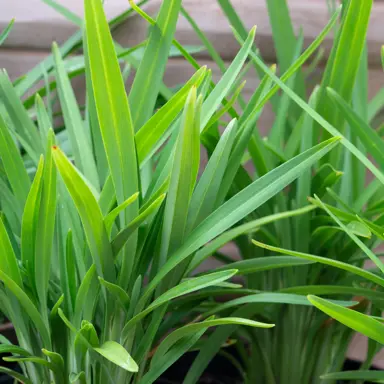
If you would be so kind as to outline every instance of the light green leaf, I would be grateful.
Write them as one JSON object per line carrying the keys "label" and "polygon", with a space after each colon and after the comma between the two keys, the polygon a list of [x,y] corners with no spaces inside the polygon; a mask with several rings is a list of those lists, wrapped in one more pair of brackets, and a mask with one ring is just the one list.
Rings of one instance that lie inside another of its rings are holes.
{"label": "light green leaf", "polygon": [[[279,67],[282,73],[286,71],[292,63],[294,52],[296,51],[297,41],[296,35],[292,23],[288,6],[286,0],[267,0],[266,2],[271,26],[275,49]],[[300,90],[299,94],[303,95],[304,87],[304,79],[301,73],[299,81],[300,85],[299,90]]]}
{"label": "light green leaf", "polygon": [[108,235],[104,223],[104,219],[99,206],[94,195],[87,185],[83,178],[72,164],[58,147],[52,146],[52,152],[53,158],[68,190],[75,204],[81,219],[91,254],[98,271],[99,275],[105,277],[108,281],[115,282],[114,260],[111,245],[109,242]]}
{"label": "light green leaf", "polygon": [[218,319],[208,319],[202,322],[192,323],[179,328],[167,336],[161,343],[157,349],[155,354],[152,360],[152,366],[155,367],[161,360],[171,348],[175,344],[182,338],[199,331],[202,329],[216,326],[232,324],[255,327],[256,328],[270,328],[274,327],[274,324],[269,324],[251,320],[247,319],[232,317],[225,317]]}
{"label": "light green leaf", "polygon": [[353,265],[336,260],[304,253],[294,251],[280,248],[269,245],[264,244],[259,242],[255,240],[251,240],[255,245],[260,247],[271,251],[302,258],[323,264],[330,265],[335,267],[365,278],[379,285],[384,287],[384,279],[375,274]]}
{"label": "light green leaf", "polygon": [[[310,215],[306,214],[298,217],[294,220],[295,226],[295,242],[301,251],[306,251],[309,249],[310,241]],[[315,180],[313,180],[311,176],[312,170],[308,168],[297,180],[296,188],[297,192],[296,193],[295,206],[299,208],[303,206],[307,205],[307,198],[311,193],[311,188]],[[305,114],[303,118],[303,125],[304,129],[301,134],[300,147],[300,151],[306,150],[313,145],[314,139],[313,120],[309,114]],[[317,93],[315,89],[309,100],[309,104],[311,107],[315,107],[317,102]]]}
{"label": "light green leaf", "polygon": [[49,357],[50,361],[58,367],[61,371],[62,372],[64,372],[64,361],[63,357],[59,354],[55,352],[53,352],[43,348],[42,350],[43,354]]}
{"label": "light green leaf", "polygon": [[[45,347],[49,348],[51,343],[50,339],[50,335],[41,315],[33,303],[28,296],[20,286],[5,273],[0,269],[0,280],[2,280],[5,286],[14,294],[21,305],[34,324],[40,335],[43,341]],[[1,228],[1,221],[0,223],[0,230]]]}
{"label": "light green leaf", "polygon": [[361,333],[370,338],[384,345],[384,324],[366,315],[330,302],[329,301],[312,295],[308,295],[308,299],[312,304],[325,313],[340,322],[356,331]]}
{"label": "light green leaf", "polygon": [[20,235],[21,222],[20,223],[23,212],[23,208],[18,201],[10,189],[7,183],[0,176],[0,196],[2,203],[2,210],[5,216],[9,222],[13,231],[16,235]]}
{"label": "light green leaf", "polygon": [[5,367],[0,367],[0,372],[1,372],[12,377],[16,380],[24,384],[33,384],[33,382],[25,376],[18,372]]}
{"label": "light green leaf", "polygon": [[56,175],[57,171],[52,158],[51,146],[54,144],[54,135],[52,129],[48,135],[46,155],[42,177],[42,183],[41,198],[35,224],[36,237],[35,244],[35,254],[34,268],[36,288],[40,304],[41,311],[44,316],[47,316],[47,300],[50,277],[52,255],[53,249],[55,222],[56,212],[57,186]]}
{"label": "light green leaf", "polygon": [[139,367],[127,351],[123,346],[114,341],[108,341],[99,347],[93,349],[108,360],[112,362],[122,368],[130,372],[138,372]]}
{"label": "light green leaf", "polygon": [[99,277],[99,280],[102,285],[109,291],[111,295],[117,298],[121,305],[123,309],[127,309],[129,305],[130,301],[130,299],[127,293],[119,286],[106,281],[103,278]]}
{"label": "light green leaf", "polygon": [[95,160],[101,185],[103,185],[109,174],[109,167],[101,133],[100,127],[98,119],[94,95],[88,51],[86,33],[86,29],[83,27],[83,42],[84,60],[84,64],[86,87],[86,108],[85,121],[87,125],[87,132],[89,132],[91,137]]}
{"label": "light green leaf", "polygon": [[205,127],[214,113],[221,103],[235,81],[250,51],[254,41],[256,31],[256,27],[253,27],[249,33],[247,38],[236,56],[221,79],[206,99],[203,104],[201,115],[201,131],[205,129]]}
{"label": "light green leaf", "polygon": [[236,120],[232,120],[228,125],[221,137],[214,150],[203,173],[200,178],[191,198],[188,215],[187,230],[189,231],[195,227],[213,211],[218,192],[222,186],[221,181],[224,175],[235,138],[237,127]]}
{"label": "light green leaf", "polygon": [[0,34],[0,46],[2,45],[7,38],[9,34],[12,29],[13,25],[15,21],[15,19],[12,19],[9,23],[3,30]]}
{"label": "light green leaf", "polygon": [[189,205],[195,185],[200,162],[200,115],[201,99],[196,104],[196,89],[194,86],[189,93],[185,106],[182,118],[180,130],[176,144],[171,173],[170,183],[165,206],[163,223],[161,237],[160,260],[160,266],[166,262],[167,256],[182,244],[186,233],[186,229]]}
{"label": "light green leaf", "polygon": [[[350,226],[345,226],[323,203],[317,196],[314,197],[317,199],[321,206],[332,218],[348,235],[355,243],[374,263],[384,274],[384,263],[365,245],[354,233],[349,227]],[[361,223],[360,223],[362,227],[365,224]]]}
{"label": "light green leaf", "polygon": [[[261,303],[270,304],[274,303],[281,304],[302,305],[309,306],[311,305],[310,301],[304,296],[295,294],[287,293],[283,293],[268,292],[264,293],[259,293],[242,297],[228,301],[226,303],[216,306],[212,310],[205,312],[205,316],[210,316],[214,314],[228,309],[228,308],[239,307],[240,305],[249,304]],[[356,304],[356,302],[350,301],[333,301],[339,304],[345,306],[351,306]]]}
{"label": "light green leaf", "polygon": [[[326,68],[322,84],[323,87],[328,86],[334,89],[346,102],[350,102],[362,55],[366,39],[371,9],[373,1],[369,0],[362,2],[359,0],[352,0],[345,4],[340,30],[335,40],[335,44]],[[327,99],[324,93],[324,98],[319,99],[319,109],[324,118],[333,126],[340,127],[339,130],[343,131],[342,124],[343,120],[331,100]]]}
{"label": "light green leaf", "polygon": [[177,116],[185,104],[186,99],[192,87],[198,87],[206,76],[206,67],[203,67],[197,71],[183,87],[163,106],[142,126],[135,136],[139,164],[140,162],[141,166],[149,156],[154,152],[158,145],[160,139],[166,135],[172,122]]}
{"label": "light green leaf", "polygon": [[332,285],[308,285],[306,286],[301,286],[284,288],[278,291],[284,293],[293,293],[303,295],[336,295],[343,294],[355,296],[363,296],[371,300],[384,300],[384,292],[379,292],[373,289],[362,288],[350,286]]}
{"label": "light green leaf", "polygon": [[170,49],[175,31],[181,4],[181,0],[163,0],[156,20],[156,24],[150,28],[150,33],[145,52],[138,69],[129,95],[129,100],[132,110],[132,118],[135,131],[138,131],[150,117],[154,108],[167,62]]}
{"label": "light green leaf", "polygon": [[111,211],[104,219],[104,223],[108,234],[110,234],[115,220],[121,211],[131,204],[135,201],[136,201],[139,195],[139,191],[126,200],[121,204]]}
{"label": "light green leaf", "polygon": [[367,238],[371,238],[371,232],[367,226],[363,223],[358,221],[351,221],[347,226],[348,230],[350,230],[355,235]]}
{"label": "light green leaf", "polygon": [[292,267],[306,265],[315,263],[307,260],[301,260],[297,258],[289,256],[265,256],[260,258],[255,258],[248,260],[243,260],[231,263],[228,264],[222,267],[217,268],[217,270],[238,269],[238,275],[244,275],[279,268]]}
{"label": "light green leaf", "polygon": [[90,288],[92,281],[95,277],[96,273],[96,266],[93,264],[88,270],[83,279],[78,289],[75,302],[75,309],[74,314],[73,321],[76,327],[80,327],[81,320],[84,307],[86,301],[89,296]]}
{"label": "light green leaf", "polygon": [[[363,153],[334,127],[314,110],[303,100],[288,87],[283,83],[283,77],[285,81],[285,75],[280,79],[274,75],[274,73],[255,55],[251,51],[251,57],[257,64],[276,84],[279,87],[285,92],[305,111],[312,116],[312,118],[324,128],[328,132],[333,136],[341,138],[340,142],[357,158],[384,184],[384,175]],[[274,87],[263,100],[260,105],[263,105],[264,101],[269,99],[267,98],[276,91]]]}
{"label": "light green leaf", "polygon": [[54,43],[52,48],[55,64],[57,84],[57,88],[66,128],[74,157],[76,167],[84,174],[97,191],[100,187],[100,183],[90,141],[86,134],[84,121],[82,119],[74,92],[72,88],[67,74],[64,65],[58,46]]}
{"label": "light green leaf", "polygon": [[[215,272],[202,276],[189,279],[168,290],[160,296],[154,301],[147,308],[136,315],[130,320],[128,321],[123,330],[122,335],[122,339],[125,339],[130,329],[139,321],[153,310],[175,298],[202,289],[206,287],[213,286],[220,282],[227,280],[236,274],[237,270],[229,270],[225,271]],[[140,301],[138,306],[140,309]]]}
{"label": "light green leaf", "polygon": [[35,102],[35,106],[38,124],[40,132],[42,145],[45,146],[48,140],[48,133],[51,128],[53,128],[48,114],[43,101],[39,94],[37,94],[36,97]]}
{"label": "light green leaf", "polygon": [[141,380],[143,384],[150,384],[154,382],[163,372],[173,364],[181,357],[189,351],[195,345],[205,332],[208,328],[204,328],[190,336],[187,336],[181,340],[164,356],[162,358],[160,362],[152,367],[144,376]]}
{"label": "light green leaf", "polygon": [[100,343],[96,330],[93,324],[86,320],[81,321],[81,328],[79,332],[80,334],[81,332],[81,336],[85,338],[92,347],[98,347]]}
{"label": "light green leaf", "polygon": [[[103,10],[102,3],[98,0],[85,0],[85,18],[87,43],[95,102],[101,131],[110,169],[116,192],[118,204],[122,203],[129,197],[138,191],[138,180],[134,139],[134,134],[130,110],[119,65],[108,24]],[[138,207],[137,202],[130,207],[127,219],[137,213]]]}
{"label": "light green leaf", "polygon": [[84,371],[79,372],[81,373],[77,373],[77,374],[72,372],[69,377],[70,381],[71,384],[86,384],[86,376]]}
{"label": "light green leaf", "polygon": [[[140,191],[134,132],[134,126],[132,122],[131,113],[120,68],[110,30],[103,9],[101,0],[85,0],[85,18],[87,45],[92,83],[96,108],[101,132],[106,154],[116,194],[117,203],[121,204],[132,195]],[[135,260],[136,236],[132,236],[127,245],[122,256],[121,272],[119,276],[119,285],[128,285]],[[134,201],[120,215],[120,226],[124,227],[137,216],[139,207],[138,201]],[[112,277],[104,276],[108,281],[115,282]]]}
{"label": "light green leaf", "polygon": [[16,257],[5,226],[3,220],[0,215],[0,270],[8,275],[12,282],[16,284],[21,288],[23,287],[22,277],[21,276],[20,271]]}
{"label": "light green leaf", "polygon": [[74,252],[72,230],[69,230],[65,239],[65,251],[61,252],[59,256],[60,258],[59,262],[60,270],[60,280],[61,286],[65,301],[65,311],[72,315],[75,305],[78,285],[77,283],[76,262]]}
{"label": "light green leaf", "polygon": [[143,302],[169,272],[192,253],[226,230],[267,201],[300,175],[302,171],[309,167],[337,144],[338,140],[332,139],[316,146],[292,159],[255,181],[232,198],[215,211],[196,228],[192,231],[182,246],[172,255],[147,287],[146,291],[142,298]]}
{"label": "light green leaf", "polygon": [[39,217],[39,212],[41,197],[42,182],[44,163],[43,156],[41,156],[35,176],[27,198],[22,219],[21,240],[21,253],[22,261],[29,274],[29,278],[34,286],[35,282],[35,271],[36,233]]}
{"label": "light green leaf", "polygon": [[319,197],[323,197],[327,192],[331,188],[336,184],[343,175],[343,172],[336,170],[330,163],[325,163],[317,170],[315,175],[311,181],[311,192],[306,197],[306,201],[310,194],[315,194],[319,196]]}
{"label": "light green leaf", "polygon": [[307,213],[313,210],[315,208],[309,206],[296,210],[288,211],[275,214],[251,221],[233,228],[221,234],[204,247],[198,251],[191,262],[188,272],[190,272],[194,269],[208,257],[218,250],[223,246],[243,234],[250,234],[256,232],[263,226],[267,224],[276,222],[283,219]]}
{"label": "light green leaf", "polygon": [[120,231],[112,241],[112,247],[114,255],[117,255],[124,246],[130,237],[142,223],[144,223],[150,215],[154,214],[161,205],[165,198],[165,194],[158,197],[152,204],[141,213],[131,222],[125,228]]}
{"label": "light green leaf", "polygon": [[235,90],[233,94],[229,100],[225,104],[225,106],[218,110],[211,118],[208,122],[205,128],[206,132],[210,131],[211,127],[215,125],[216,123],[220,125],[220,119],[234,106],[236,102],[240,100],[241,96],[241,92],[243,89],[247,81],[243,81]]}
{"label": "light green leaf", "polygon": [[384,44],[381,48],[381,58],[383,70],[384,70]]}
{"label": "light green leaf", "polygon": [[379,134],[371,127],[346,103],[344,99],[331,88],[327,88],[327,92],[329,96],[335,104],[339,109],[349,124],[354,133],[356,134],[369,152],[380,165],[384,169],[384,144],[383,140]]}
{"label": "light green leaf", "polygon": [[58,367],[54,364],[50,362],[45,359],[33,356],[31,357],[3,357],[3,360],[9,362],[20,362],[22,363],[29,362],[40,365],[46,367],[57,374],[59,371],[59,367]]}
{"label": "light green leaf", "polygon": [[357,370],[353,371],[345,371],[341,372],[329,373],[320,376],[321,380],[333,380],[331,381],[338,380],[367,380],[372,381],[372,380],[380,382],[384,381],[384,372],[380,370],[376,371],[372,370]]}
{"label": "light green leaf", "polygon": [[10,344],[9,345],[5,344],[1,344],[0,347],[0,353],[10,353],[14,355],[25,356],[32,356],[32,354],[28,351],[18,346]]}
{"label": "light green leaf", "polygon": [[[326,25],[322,31],[303,53],[300,56],[289,68],[285,73],[281,75],[281,81],[286,82],[308,59],[317,49],[328,34],[336,24],[340,15],[341,7],[339,7],[337,11],[333,14],[327,25]],[[260,102],[259,106],[260,108],[264,105],[270,100],[272,96],[276,94],[281,86],[281,85],[277,83],[271,89],[264,97]],[[251,51],[250,55],[252,59],[255,63],[257,68],[262,72],[260,73],[266,72],[265,68],[266,68],[265,64],[263,63],[257,55],[252,52]],[[244,37],[239,34],[235,27],[236,32],[234,32],[236,38],[243,44]],[[272,78],[275,82],[275,78],[268,74],[268,76]],[[273,73],[273,69],[269,70]]]}
{"label": "light green leaf", "polygon": [[0,156],[9,182],[12,188],[14,194],[18,200],[20,205],[23,207],[25,203],[31,183],[23,162],[20,152],[16,145],[4,120],[0,114]]}
{"label": "light green leaf", "polygon": [[52,308],[51,312],[50,313],[50,320],[54,319],[57,315],[58,311],[64,300],[64,294],[62,294],[58,299]]}
{"label": "light green leaf", "polygon": [[[43,146],[41,143],[40,136],[36,127],[30,118],[11,82],[7,74],[4,70],[0,70],[0,97],[3,103],[7,113],[12,123],[12,127],[20,138],[26,143],[25,149],[37,165],[40,156],[43,152]],[[0,108],[0,112],[3,118],[6,119],[4,108]]]}

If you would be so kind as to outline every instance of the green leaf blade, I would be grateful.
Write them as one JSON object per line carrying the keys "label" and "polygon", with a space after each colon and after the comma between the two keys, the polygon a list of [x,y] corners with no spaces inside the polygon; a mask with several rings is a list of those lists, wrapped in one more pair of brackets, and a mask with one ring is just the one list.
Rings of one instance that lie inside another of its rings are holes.
{"label": "green leaf blade", "polygon": [[58,147],[52,146],[52,152],[53,158],[63,180],[76,206],[82,222],[92,257],[97,267],[99,275],[106,278],[108,281],[115,282],[114,261],[112,253],[112,249],[104,223],[104,219],[95,197],[80,174]]}
{"label": "green leaf blade", "polygon": [[108,360],[129,372],[138,372],[139,368],[137,364],[131,356],[123,346],[114,341],[107,341],[99,347],[93,349]]}
{"label": "green leaf blade", "polygon": [[347,326],[384,345],[384,324],[366,315],[350,309],[342,307],[329,301],[309,294],[308,299],[314,306]]}

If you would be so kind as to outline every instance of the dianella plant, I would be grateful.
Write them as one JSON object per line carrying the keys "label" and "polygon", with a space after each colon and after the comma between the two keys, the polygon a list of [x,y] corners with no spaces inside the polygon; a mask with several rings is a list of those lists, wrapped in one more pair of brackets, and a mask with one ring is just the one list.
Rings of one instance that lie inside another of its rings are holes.
{"label": "dianella plant", "polygon": [[[171,365],[193,347],[200,353],[184,382],[197,382],[208,361],[234,331],[245,332],[246,328],[265,328],[259,333],[271,331],[274,308],[248,301],[223,308],[215,301],[215,296],[255,294],[256,282],[245,290],[229,280],[236,274],[251,276],[246,281],[256,281],[254,272],[287,267],[291,274],[299,266],[310,271],[309,262],[296,257],[252,258],[200,274],[194,271],[220,244],[233,239],[233,226],[245,219],[248,224],[256,215],[268,222],[310,211],[308,207],[276,214],[271,211],[286,187],[297,190],[293,182],[344,142],[344,136],[329,129],[332,137],[297,148],[252,179],[242,166],[247,148],[259,149],[256,122],[266,103],[273,99],[282,84],[254,52],[255,27],[246,34],[236,57],[224,72],[219,82],[213,83],[209,69],[198,65],[189,50],[173,39],[181,4],[180,0],[164,0],[155,21],[132,3],[133,9],[151,25],[148,39],[136,47],[125,49],[112,40],[111,28],[127,17],[127,13],[108,23],[100,0],[85,0],[85,21],[47,0],[81,29],[59,48],[55,43],[50,56],[24,76],[12,83],[4,70],[0,74],[0,197],[1,209],[0,232],[0,308],[14,324],[19,345],[13,345],[2,336],[0,351],[9,355],[4,360],[19,363],[21,371],[0,368],[22,383],[152,383]],[[167,88],[162,79],[172,45],[197,71],[177,92]],[[249,55],[266,74],[250,99],[240,111],[234,108],[240,91],[234,86]],[[336,14],[321,36],[301,55],[294,57],[284,76],[284,81],[300,76],[299,68],[317,47],[336,20]],[[81,73],[87,78],[85,107],[77,102],[69,79]],[[276,296],[272,291],[269,297],[260,295],[259,303],[290,300],[303,304],[309,303],[305,296],[295,295]],[[123,80],[132,66],[136,71],[132,85],[126,93]],[[60,103],[61,126],[54,125],[56,96]],[[207,166],[200,167],[201,143],[209,154]],[[76,47],[83,47],[83,56],[67,57]],[[35,93],[30,88],[42,79],[44,86]],[[336,305],[349,306],[351,301],[335,300]],[[232,117],[228,123],[220,120],[225,113]],[[3,41],[12,25],[0,36]],[[313,110],[303,102],[309,116]],[[163,101],[155,110],[160,94]],[[252,230],[241,227],[240,234]]]}
{"label": "dianella plant", "polygon": [[[380,270],[382,262],[371,250],[383,240],[381,207],[383,190],[382,133],[378,123],[379,113],[384,104],[383,89],[368,102],[368,72],[366,36],[373,1],[344,1],[340,8],[329,2],[330,21],[318,38],[303,52],[303,35],[295,33],[286,0],[267,0],[266,4],[270,18],[280,78],[275,75],[276,66],[266,67],[256,48],[250,50],[250,61],[242,73],[243,77],[253,71],[262,81],[278,85],[282,91],[270,99],[275,118],[266,137],[262,137],[258,129],[253,129],[244,150],[242,165],[251,164],[252,173],[238,169],[230,194],[257,180],[261,180],[274,168],[288,162],[300,153],[326,138],[340,136],[342,145],[305,170],[297,180],[200,251],[197,255],[211,254],[226,265],[220,269],[237,268],[246,275],[243,295],[209,310],[209,314],[242,313],[238,306],[258,305],[258,313],[266,321],[275,323],[276,327],[268,332],[247,328],[230,328],[238,351],[236,365],[247,383],[335,383],[340,376],[327,374],[342,369],[353,332],[337,323],[331,316],[370,336],[368,323],[363,319],[358,327],[352,314],[360,319],[368,318],[364,312],[377,316],[381,309],[374,306],[382,296],[382,280],[376,273],[362,269],[366,260],[371,259]],[[195,374],[219,349],[230,333],[229,327],[217,330],[209,337],[211,342],[202,347],[186,381],[191,384]],[[247,34],[244,24],[229,0],[217,0],[231,25],[239,43],[243,44]],[[334,32],[334,43],[320,78],[315,76],[324,61],[320,50],[310,64],[302,67],[307,54],[312,54],[329,31]],[[190,23],[219,67],[225,70],[225,65],[196,22],[189,17]],[[232,254],[222,250],[222,246],[231,239],[235,242],[241,261],[236,261]],[[372,341],[362,369],[368,368],[379,346]],[[330,300],[351,300],[340,304],[311,296],[304,301],[306,295],[324,295]],[[346,317],[337,317],[334,308],[338,308]],[[246,108],[240,91],[239,105]],[[303,265],[293,268],[293,258]],[[316,310],[311,303],[323,310],[327,315]],[[377,335],[372,339],[382,342]],[[270,262],[276,270],[270,270]],[[361,276],[369,276],[368,282]],[[375,318],[371,322],[379,326]]]}

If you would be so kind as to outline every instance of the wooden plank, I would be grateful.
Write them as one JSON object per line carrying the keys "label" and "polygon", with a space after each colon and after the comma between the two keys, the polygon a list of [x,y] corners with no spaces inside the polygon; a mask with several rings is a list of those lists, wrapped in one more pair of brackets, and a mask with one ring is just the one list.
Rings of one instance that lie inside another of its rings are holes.
{"label": "wooden plank", "polygon": [[[13,16],[17,19],[15,27],[5,45],[11,47],[42,49],[48,49],[53,41],[64,42],[77,28],[54,11],[40,0],[13,0],[10,6],[5,7],[0,14],[0,30]],[[233,57],[238,50],[238,46],[233,37],[226,19],[216,0],[185,0],[182,2],[202,29],[206,33],[222,56],[227,59]],[[265,5],[265,0],[233,0],[234,5],[248,29],[254,25],[258,25],[257,44],[265,58],[269,61],[274,61],[274,54],[268,15]],[[328,19],[328,12],[325,0],[288,0],[295,29],[303,28],[306,44],[312,41],[321,31]],[[369,60],[372,65],[378,65],[380,61],[379,54],[380,47],[383,42],[384,28],[384,3],[375,1],[368,37]],[[140,41],[146,36],[147,24],[137,15],[128,20],[125,24],[117,33],[118,40],[127,46],[131,45]],[[184,43],[192,44],[199,41],[186,21],[181,17],[178,24],[177,37]],[[120,0],[109,0],[106,5],[106,10],[109,17],[113,16],[127,9],[127,2]],[[82,16],[82,1],[74,0],[67,0],[63,3],[77,14]],[[150,14],[155,15],[161,0],[152,0],[147,4],[146,8]],[[330,35],[325,42],[324,47],[328,53],[332,38]]]}
{"label": "wooden plank", "polygon": [[50,52],[44,51],[26,50],[6,48],[2,48],[0,51],[0,68],[4,68],[8,73],[9,77],[13,80],[24,74],[35,66],[43,60]]}
{"label": "wooden plank", "polygon": [[[0,49],[0,67],[5,68],[12,80],[14,80],[28,71],[44,59],[50,53],[46,51],[24,50],[4,49]],[[170,59],[165,73],[164,80],[167,85],[172,87],[182,83],[192,76],[195,71],[189,63],[182,59]],[[384,85],[384,73],[381,69],[371,68],[369,72],[369,98],[372,98]],[[247,97],[251,95],[256,88],[259,82],[252,67],[245,76],[246,84],[243,92]],[[199,57],[198,61],[200,65],[207,65],[208,68],[212,69],[213,79],[218,82],[221,74],[214,62]],[[321,70],[320,68],[311,75],[310,83],[314,85],[320,80]],[[82,93],[83,82],[81,80],[77,85],[78,93]],[[269,123],[271,118],[268,118]],[[266,127],[270,126],[268,123]]]}

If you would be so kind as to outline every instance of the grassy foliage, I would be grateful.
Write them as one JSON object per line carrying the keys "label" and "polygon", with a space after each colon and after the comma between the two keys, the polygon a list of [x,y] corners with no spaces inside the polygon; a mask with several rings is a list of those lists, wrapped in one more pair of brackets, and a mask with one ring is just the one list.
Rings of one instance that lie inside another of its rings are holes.
{"label": "grassy foliage", "polygon": [[[45,1],[82,29],[60,47],[54,43],[50,57],[12,84],[5,71],[0,72],[0,308],[15,325],[19,346],[2,339],[0,352],[12,355],[3,359],[19,363],[23,372],[0,369],[24,383],[153,383],[165,370],[193,347],[199,352],[183,383],[196,383],[213,356],[220,351],[230,337],[237,339],[239,366],[246,383],[317,383],[338,378],[335,372],[341,367],[352,331],[329,319],[329,315],[372,338],[366,369],[383,337],[380,317],[384,266],[373,249],[383,240],[382,197],[384,179],[381,134],[372,128],[372,120],[383,104],[382,92],[369,104],[366,97],[367,73],[365,41],[371,2],[346,1],[342,11],[336,8],[319,36],[303,51],[301,35],[296,37],[285,0],[267,0],[278,64],[268,67],[254,46],[256,27],[247,32],[230,1],[218,0],[241,46],[232,63],[224,63],[197,23],[181,5],[181,0],[164,0],[155,21],[140,8],[144,1],[111,21],[106,20],[101,0],[85,0],[85,23],[58,3]],[[174,37],[179,13],[185,16],[223,75],[215,84],[209,69],[200,66],[191,54],[203,48],[182,46]],[[309,89],[303,67],[332,29],[338,30],[334,46],[320,83],[314,90]],[[123,48],[112,39],[111,30],[135,12],[150,25],[148,38],[135,47]],[[197,72],[176,90],[168,88],[162,81],[168,58],[177,51]],[[261,80],[248,101],[239,82],[247,66],[254,66]],[[259,118],[266,104],[271,102],[276,118],[266,139],[259,134]],[[86,74],[86,105],[78,105],[70,79]],[[237,261],[220,249],[233,240],[241,257]],[[222,262],[215,270],[196,272],[208,257]],[[55,96],[56,90],[65,126],[55,127]],[[131,67],[136,70],[132,87],[127,92],[124,77]],[[19,98],[41,79],[46,84],[27,98]],[[368,272],[362,266],[370,258],[378,268]],[[0,36],[0,45],[11,32],[12,22]],[[377,178],[366,185],[367,168]],[[236,275],[242,276],[244,287],[230,280]],[[67,55],[82,46],[82,54],[72,58]],[[209,159],[204,167],[199,160],[206,151]],[[352,53],[348,39],[354,38]],[[223,295],[232,299],[222,304]]]}

